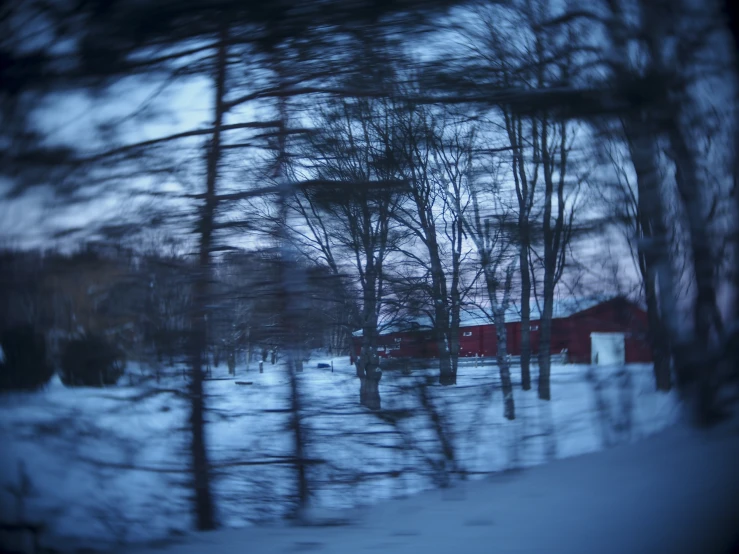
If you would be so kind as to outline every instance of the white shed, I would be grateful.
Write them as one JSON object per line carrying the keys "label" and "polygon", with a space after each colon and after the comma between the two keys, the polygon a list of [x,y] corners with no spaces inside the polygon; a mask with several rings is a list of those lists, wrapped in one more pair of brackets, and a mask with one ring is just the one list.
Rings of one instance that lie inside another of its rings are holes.
{"label": "white shed", "polygon": [[608,365],[625,364],[625,333],[608,333],[594,332],[590,334],[591,340],[591,363],[595,365]]}

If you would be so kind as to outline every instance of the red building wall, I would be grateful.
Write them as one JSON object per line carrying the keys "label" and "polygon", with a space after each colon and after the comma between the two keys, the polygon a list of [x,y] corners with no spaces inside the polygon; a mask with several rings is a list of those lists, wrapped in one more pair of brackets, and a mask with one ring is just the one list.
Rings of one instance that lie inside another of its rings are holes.
{"label": "red building wall", "polygon": [[[647,334],[648,330],[646,313],[637,306],[624,299],[616,298],[565,318],[552,319],[551,354],[557,354],[566,349],[571,363],[589,363],[591,358],[591,345],[590,334],[594,332],[621,332],[625,334],[625,357],[627,363],[651,362],[651,354]],[[438,356],[438,349],[431,330],[392,333],[380,336],[380,357],[399,357],[434,358]],[[476,356],[493,357],[497,352],[497,340],[494,324],[465,327],[460,330],[460,357],[472,357]],[[521,322],[506,323],[508,353],[518,357],[521,353]],[[539,320],[530,321],[531,330],[530,337],[532,355],[537,354],[539,349]],[[354,337],[355,356],[359,354],[362,337]]]}
{"label": "red building wall", "polygon": [[[558,346],[567,344],[568,358],[572,363],[589,363],[591,359],[591,345],[590,334],[594,332],[619,332],[625,334],[625,358],[627,363],[651,362],[651,352],[648,341],[648,330],[646,313],[637,306],[623,299],[614,299],[573,315],[565,319],[558,319],[553,322],[553,329],[552,352],[559,352]],[[554,341],[555,329],[558,337],[558,343]]]}

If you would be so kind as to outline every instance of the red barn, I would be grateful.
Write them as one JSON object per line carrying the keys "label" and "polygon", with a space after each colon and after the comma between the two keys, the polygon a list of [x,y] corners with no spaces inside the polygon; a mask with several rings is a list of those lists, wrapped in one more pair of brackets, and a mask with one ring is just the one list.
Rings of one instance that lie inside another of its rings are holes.
{"label": "red barn", "polygon": [[[616,297],[608,300],[574,299],[556,304],[552,323],[551,354],[565,354],[569,363],[593,363],[598,364],[651,362],[651,353],[647,336],[647,314],[636,304],[622,297]],[[381,357],[436,358],[438,351],[429,322],[415,321],[405,326],[391,328],[381,332],[379,339],[379,352]],[[460,328],[460,357],[495,357],[497,350],[497,342],[495,328],[488,315],[479,310],[463,313]],[[511,309],[506,316],[508,354],[519,357],[521,353],[521,329],[520,314]],[[539,314],[532,308],[530,325],[531,351],[534,356],[539,350]],[[358,355],[361,344],[361,331],[354,335],[354,356]]]}

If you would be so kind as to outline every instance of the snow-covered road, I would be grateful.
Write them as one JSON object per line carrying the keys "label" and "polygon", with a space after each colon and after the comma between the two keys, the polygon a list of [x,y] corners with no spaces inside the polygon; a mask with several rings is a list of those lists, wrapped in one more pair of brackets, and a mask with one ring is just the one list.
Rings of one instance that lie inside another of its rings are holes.
{"label": "snow-covered road", "polygon": [[482,481],[467,482],[451,489],[426,492],[407,499],[388,501],[354,514],[354,524],[340,527],[256,527],[194,535],[181,543],[149,551],[141,548],[124,549],[119,552],[143,553],[214,554],[317,552],[328,554],[348,554],[356,552],[451,554],[565,553],[569,554],[650,553],[728,553],[739,534],[739,424],[732,423],[707,433],[678,426],[646,440],[601,452],[558,461],[522,471],[500,474]]}

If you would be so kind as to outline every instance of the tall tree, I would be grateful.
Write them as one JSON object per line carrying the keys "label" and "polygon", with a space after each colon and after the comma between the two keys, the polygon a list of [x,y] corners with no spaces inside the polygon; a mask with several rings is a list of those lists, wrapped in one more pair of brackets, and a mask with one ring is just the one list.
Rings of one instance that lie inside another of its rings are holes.
{"label": "tall tree", "polygon": [[[517,219],[518,271],[520,276],[521,352],[521,382],[523,390],[531,389],[531,300],[533,291],[530,258],[532,243],[533,212],[541,170],[541,161],[538,118],[524,115],[503,104],[499,109],[506,141],[493,150],[500,155],[510,154],[510,173],[514,182],[517,205]],[[515,5],[505,6],[488,6],[478,5],[475,12],[479,24],[466,29],[471,50],[471,58],[466,62],[486,74],[486,78],[505,88],[518,87],[527,88],[533,86],[535,81],[533,73],[537,66],[530,58],[534,50],[528,33],[521,33],[521,40],[512,40],[515,30],[527,28],[524,10],[517,9]],[[494,127],[500,128],[499,118],[495,113],[492,123]],[[506,22],[505,26],[498,25],[501,20]]]}
{"label": "tall tree", "polygon": [[[531,390],[530,360],[531,356],[531,304],[532,288],[529,258],[532,245],[531,237],[532,213],[540,172],[539,173],[541,159],[538,148],[538,121],[535,117],[525,123],[522,116],[504,111],[505,130],[508,135],[513,156],[512,169],[518,205],[518,268],[520,276],[521,344],[521,380],[523,390]],[[525,126],[530,128],[531,142],[525,140],[524,133]],[[527,141],[533,149],[531,159],[527,161]]]}
{"label": "tall tree", "polygon": [[[551,335],[555,290],[566,266],[566,257],[573,227],[574,209],[566,195],[568,160],[571,144],[568,124],[564,120],[552,125],[545,117],[541,122],[541,148],[544,179],[542,234],[543,249],[542,308],[540,318],[538,396],[544,400],[551,400],[550,376],[551,358]],[[556,143],[553,149],[550,141],[550,131]]]}
{"label": "tall tree", "polygon": [[[717,299],[718,273],[716,236],[712,236],[710,219],[716,216],[717,192],[705,178],[698,161],[699,153],[686,127],[696,109],[696,103],[690,95],[692,73],[706,71],[699,57],[716,33],[719,22],[715,8],[708,7],[696,13],[689,4],[681,3],[680,16],[663,4],[642,2],[643,25],[652,31],[647,36],[645,48],[656,73],[667,77],[669,85],[661,119],[668,148],[667,152],[674,165],[674,179],[684,210],[689,241],[689,256],[693,273],[696,292],[693,307],[693,339],[689,349],[695,358],[689,363],[705,365],[697,374],[697,400],[701,417],[708,421],[717,415],[714,385],[716,362],[706,362],[717,357],[724,334],[724,326]],[[685,380],[686,374],[696,372],[684,369],[684,354],[679,353],[677,373]],[[678,40],[675,50],[666,48],[666,44],[673,36]],[[682,38],[688,28],[691,32],[691,39]]]}
{"label": "tall tree", "polygon": [[385,300],[386,284],[384,265],[397,237],[392,218],[399,201],[399,187],[403,182],[396,179],[395,169],[387,155],[392,147],[391,104],[385,100],[345,98],[329,103],[315,122],[318,132],[311,137],[303,154],[307,164],[307,171],[326,185],[318,189],[301,193],[296,199],[296,209],[303,217],[312,241],[339,273],[347,265],[357,276],[362,299],[357,326],[362,330],[362,347],[355,366],[361,382],[360,401],[369,407],[379,408],[377,389],[381,375],[378,356],[379,320]]}
{"label": "tall tree", "polygon": [[[637,235],[638,264],[643,279],[648,313],[650,340],[655,361],[655,383],[660,390],[669,390],[671,383],[671,360],[672,344],[677,334],[673,309],[676,300],[674,279],[670,257],[669,236],[666,218],[666,209],[659,165],[659,152],[658,131],[649,115],[650,103],[645,96],[643,103],[637,103],[620,115],[617,136],[622,136],[628,149],[630,159],[636,178],[636,205],[633,214],[636,218],[634,229]],[[607,5],[611,16],[602,22],[607,29],[610,49],[613,53],[613,62],[610,67],[614,82],[630,83],[634,81],[634,70],[630,62],[629,45],[632,38],[629,34],[624,9],[618,0],[608,0]]]}
{"label": "tall tree", "polygon": [[[640,259],[643,269],[653,348],[657,359],[655,367],[658,388],[668,390],[670,381],[667,364],[677,345],[680,336],[674,311],[675,289],[666,218],[665,195],[659,169],[660,138],[666,130],[670,132],[670,142],[682,147],[681,154],[687,157],[681,162],[675,177],[682,183],[683,200],[688,199],[694,204],[688,207],[693,227],[705,226],[705,221],[697,222],[702,203],[686,189],[685,163],[689,173],[696,177],[691,153],[685,146],[673,122],[665,130],[663,117],[654,117],[666,107],[673,107],[667,118],[679,117],[674,98],[667,90],[660,43],[666,39],[664,27],[668,20],[656,13],[654,8],[640,3],[639,24],[650,31],[644,34],[646,44],[642,43],[647,61],[642,73],[653,80],[662,105],[656,113],[654,106],[647,104],[622,117],[621,120],[637,178],[640,228],[645,238],[640,243]],[[616,62],[613,66],[614,78],[628,80],[640,71],[631,65],[628,49],[630,37],[623,6],[617,0],[611,0],[607,3],[612,18],[608,30]],[[706,303],[711,304],[713,266],[706,272],[706,267],[711,261],[700,256],[710,255],[710,246],[704,254],[698,254],[702,274],[699,287],[702,291],[700,314],[706,314]],[[705,228],[697,230],[697,239],[703,236]],[[709,325],[713,320],[714,312],[709,309]],[[705,315],[701,315],[702,327],[706,328]]]}
{"label": "tall tree", "polygon": [[[612,129],[604,130],[602,135],[603,147],[615,173],[615,185],[606,187],[601,193],[605,196],[609,211],[608,217],[623,232],[640,278],[647,307],[648,329],[649,340],[654,366],[653,371],[657,390],[668,391],[672,388],[671,353],[669,335],[660,313],[657,275],[653,267],[653,262],[644,246],[656,232],[666,233],[667,231],[653,228],[650,208],[643,206],[645,198],[639,194],[637,182],[632,182],[629,175],[633,166],[629,153],[634,147],[624,134],[623,124]],[[624,155],[618,155],[621,149],[625,150]],[[608,140],[607,136],[612,136],[614,140]],[[640,176],[644,178],[644,168]]]}
{"label": "tall tree", "polygon": [[[539,142],[538,152],[541,158],[544,187],[542,200],[543,212],[541,221],[543,254],[542,259],[543,273],[541,291],[542,299],[540,312],[538,397],[543,400],[551,400],[551,337],[555,290],[564,270],[573,227],[574,211],[573,201],[567,190],[572,171],[570,156],[575,136],[573,125],[564,117],[551,114],[549,110],[541,110],[538,115],[538,125],[531,128]],[[557,34],[541,26],[549,11],[549,1],[536,1],[527,3],[526,15],[533,33],[533,63],[535,68],[532,76],[537,88],[542,89],[556,83],[565,87],[572,86],[575,68],[572,46],[577,43],[573,30],[567,26]]]}
{"label": "tall tree", "polygon": [[[431,305],[428,310],[432,320],[439,361],[440,373],[439,382],[443,385],[456,384],[458,341],[459,313],[461,305],[461,267],[465,245],[462,239],[464,210],[463,185],[466,175],[459,164],[464,164],[467,147],[458,135],[458,144],[443,146],[453,125],[445,123],[443,114],[427,106],[419,106],[411,100],[403,100],[401,109],[395,113],[395,123],[398,140],[393,154],[403,176],[409,186],[406,201],[400,204],[395,216],[420,244],[423,258],[413,251],[413,243],[404,250],[407,257],[417,263],[428,277],[427,293]],[[451,254],[451,271],[447,272],[446,253],[448,248]]]}
{"label": "tall tree", "polygon": [[[465,227],[476,247],[484,279],[487,296],[495,327],[497,348],[496,355],[504,398],[504,418],[511,420],[515,419],[515,407],[508,355],[508,342],[506,316],[509,309],[516,255],[511,256],[515,244],[511,239],[513,225],[506,221],[510,216],[498,197],[500,183],[493,181],[489,187],[471,186],[472,213],[465,219]],[[492,206],[499,208],[485,211],[483,206]]]}
{"label": "tall tree", "polygon": [[446,265],[446,271],[449,275],[449,329],[448,340],[453,374],[456,376],[458,367],[461,312],[468,291],[464,279],[464,267],[469,251],[466,239],[465,223],[469,209],[471,196],[470,184],[475,136],[475,128],[465,122],[466,118],[447,111],[443,114],[437,134],[433,138],[432,156],[438,168],[436,172],[440,181],[439,185],[444,192],[441,213],[441,218],[448,251],[447,258],[451,258]]}

